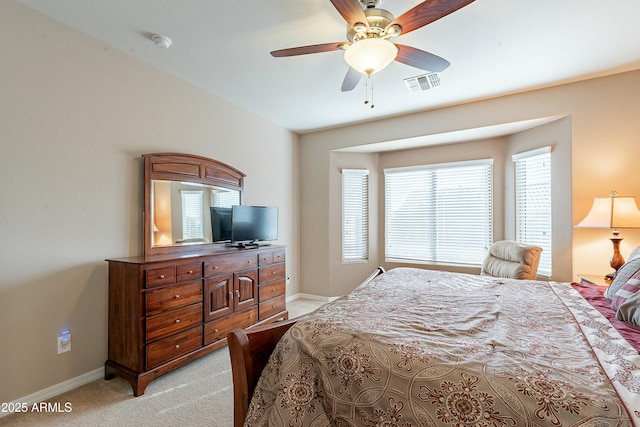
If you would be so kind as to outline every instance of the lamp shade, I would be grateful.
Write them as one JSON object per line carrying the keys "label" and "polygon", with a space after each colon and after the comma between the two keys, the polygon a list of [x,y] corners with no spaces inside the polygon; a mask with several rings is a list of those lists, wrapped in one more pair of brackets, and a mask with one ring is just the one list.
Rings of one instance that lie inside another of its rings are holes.
{"label": "lamp shade", "polygon": [[587,216],[575,227],[586,228],[640,228],[640,211],[638,208],[634,197],[615,197],[594,198],[593,205]]}
{"label": "lamp shade", "polygon": [[368,38],[356,42],[351,45],[345,50],[344,55],[345,61],[354,69],[364,74],[370,75],[383,69],[391,63],[396,57],[399,49],[391,42],[387,40],[378,38]]}

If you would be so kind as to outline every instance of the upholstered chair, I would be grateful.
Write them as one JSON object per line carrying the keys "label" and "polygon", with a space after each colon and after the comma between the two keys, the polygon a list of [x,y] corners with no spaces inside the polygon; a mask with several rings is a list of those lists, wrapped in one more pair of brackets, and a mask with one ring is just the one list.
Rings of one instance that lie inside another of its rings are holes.
{"label": "upholstered chair", "polygon": [[542,248],[538,246],[523,244],[515,241],[507,240],[495,242],[491,247],[488,254],[483,263],[481,271],[481,275],[505,278],[532,280],[536,280],[540,256]]}

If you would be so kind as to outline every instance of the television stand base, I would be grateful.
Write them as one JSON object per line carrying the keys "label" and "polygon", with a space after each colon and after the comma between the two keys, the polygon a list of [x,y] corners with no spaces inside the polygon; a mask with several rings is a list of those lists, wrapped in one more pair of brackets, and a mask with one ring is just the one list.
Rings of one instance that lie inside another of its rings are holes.
{"label": "television stand base", "polygon": [[272,245],[269,243],[247,242],[238,242],[234,243],[229,243],[228,245],[229,247],[233,247],[245,249],[256,249],[260,247],[268,246]]}

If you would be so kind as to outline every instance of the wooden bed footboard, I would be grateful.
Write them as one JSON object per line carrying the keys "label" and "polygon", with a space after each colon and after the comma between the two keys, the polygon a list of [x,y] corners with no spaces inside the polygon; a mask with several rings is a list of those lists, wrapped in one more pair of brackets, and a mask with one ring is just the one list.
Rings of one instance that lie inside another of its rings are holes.
{"label": "wooden bed footboard", "polygon": [[[234,427],[242,427],[246,418],[250,401],[259,378],[272,352],[281,338],[291,326],[306,316],[257,327],[246,330],[240,329],[235,329],[228,334],[227,339],[231,361],[233,383],[234,405]],[[385,271],[382,267],[378,267],[363,283],[367,283]]]}
{"label": "wooden bed footboard", "polygon": [[232,330],[227,337],[232,369],[234,402],[234,427],[242,427],[248,411],[249,402],[261,373],[278,341],[297,320],[293,319],[247,330],[239,329]]}

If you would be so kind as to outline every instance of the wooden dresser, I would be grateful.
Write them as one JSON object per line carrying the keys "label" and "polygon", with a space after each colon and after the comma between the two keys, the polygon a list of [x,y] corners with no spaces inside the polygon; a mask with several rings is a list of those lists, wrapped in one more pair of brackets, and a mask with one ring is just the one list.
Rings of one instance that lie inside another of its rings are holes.
{"label": "wooden dresser", "polygon": [[245,328],[287,319],[289,314],[286,309],[285,246],[264,246],[253,249],[240,249],[221,246],[201,253],[173,255],[168,254],[107,260],[109,265],[108,359],[105,364],[105,379],[121,376],[131,384],[135,396],[142,395],[147,385],[155,378],[225,345],[227,333],[236,328]]}

